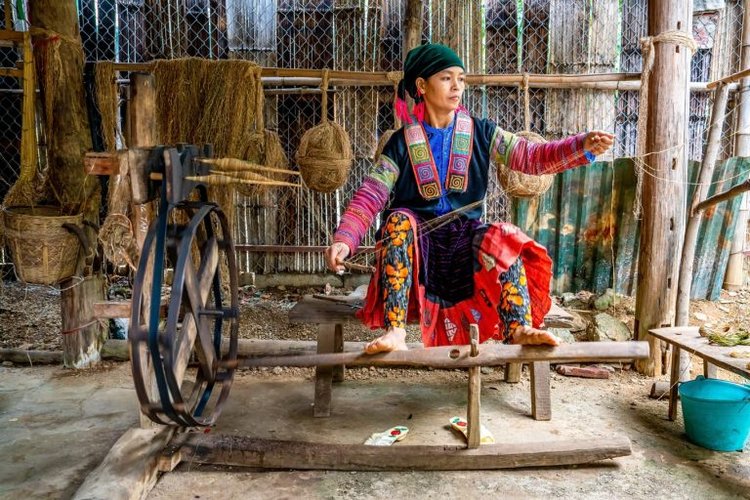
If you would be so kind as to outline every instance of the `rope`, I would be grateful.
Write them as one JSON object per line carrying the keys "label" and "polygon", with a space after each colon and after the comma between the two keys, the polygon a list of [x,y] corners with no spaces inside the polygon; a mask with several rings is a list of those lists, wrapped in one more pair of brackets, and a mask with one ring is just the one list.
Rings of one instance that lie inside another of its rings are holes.
{"label": "rope", "polygon": [[[636,157],[645,157],[646,141],[646,132],[648,121],[648,104],[650,75],[655,61],[654,44],[659,43],[668,43],[685,46],[693,53],[697,50],[697,46],[691,35],[683,31],[675,30],[669,30],[654,36],[641,38],[641,45],[643,61],[643,68],[641,74],[641,83],[639,99],[639,110],[637,134]],[[642,208],[642,176],[639,169],[637,177],[636,196],[634,204],[634,216],[640,220]]]}

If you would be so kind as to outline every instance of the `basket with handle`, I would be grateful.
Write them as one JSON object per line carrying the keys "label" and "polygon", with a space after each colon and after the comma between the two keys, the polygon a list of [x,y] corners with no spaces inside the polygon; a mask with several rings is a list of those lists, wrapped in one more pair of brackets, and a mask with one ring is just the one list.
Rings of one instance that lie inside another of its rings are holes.
{"label": "basket with handle", "polygon": [[28,283],[50,285],[58,282],[75,274],[78,264],[82,247],[85,243],[85,236],[83,230],[83,214],[63,215],[59,207],[51,206],[16,206],[3,208],[3,215],[5,238],[19,279]]}

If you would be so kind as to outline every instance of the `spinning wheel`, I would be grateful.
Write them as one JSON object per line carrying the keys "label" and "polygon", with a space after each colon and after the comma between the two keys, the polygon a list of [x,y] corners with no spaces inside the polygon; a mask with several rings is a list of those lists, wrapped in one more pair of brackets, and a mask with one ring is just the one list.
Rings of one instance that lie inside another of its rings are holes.
{"label": "spinning wheel", "polygon": [[[233,378],[237,349],[238,318],[237,275],[234,247],[226,217],[217,205],[208,202],[205,186],[183,181],[179,193],[166,187],[171,173],[179,165],[182,172],[192,165],[195,149],[188,148],[179,153],[175,150],[164,150],[164,170],[159,215],[147,234],[134,283],[131,316],[131,361],[136,391],[144,414],[157,423],[184,426],[209,426],[216,421],[228,396]],[[161,297],[166,265],[171,265],[174,270],[166,312],[162,312]],[[192,190],[197,190],[199,201],[183,201]],[[175,204],[175,198],[184,198]]]}

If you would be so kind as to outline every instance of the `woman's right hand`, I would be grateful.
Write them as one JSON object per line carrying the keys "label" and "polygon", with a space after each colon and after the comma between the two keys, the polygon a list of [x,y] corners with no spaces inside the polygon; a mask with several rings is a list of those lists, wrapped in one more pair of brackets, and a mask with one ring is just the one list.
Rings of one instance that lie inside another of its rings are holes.
{"label": "woman's right hand", "polygon": [[327,248],[325,252],[326,264],[329,269],[337,273],[342,273],[345,271],[345,267],[339,262],[343,262],[350,254],[350,249],[347,244],[340,242],[336,242]]}

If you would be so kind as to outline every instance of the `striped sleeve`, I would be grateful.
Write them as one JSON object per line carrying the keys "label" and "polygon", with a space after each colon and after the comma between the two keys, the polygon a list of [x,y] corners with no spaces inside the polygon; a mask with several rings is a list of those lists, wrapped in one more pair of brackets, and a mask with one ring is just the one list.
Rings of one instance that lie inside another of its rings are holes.
{"label": "striped sleeve", "polygon": [[361,185],[352,198],[346,210],[334,235],[334,242],[342,242],[349,246],[351,254],[355,253],[375,217],[384,209],[389,199],[390,193],[399,175],[399,169],[394,161],[385,154],[381,154],[379,160],[373,166],[365,177]]}
{"label": "striped sleeve", "polygon": [[542,143],[534,143],[497,127],[494,133],[491,143],[491,158],[498,164],[504,164],[509,168],[526,174],[535,175],[553,174],[584,165],[590,162],[584,149],[584,141],[587,134],[583,133],[568,137],[564,139]]}

